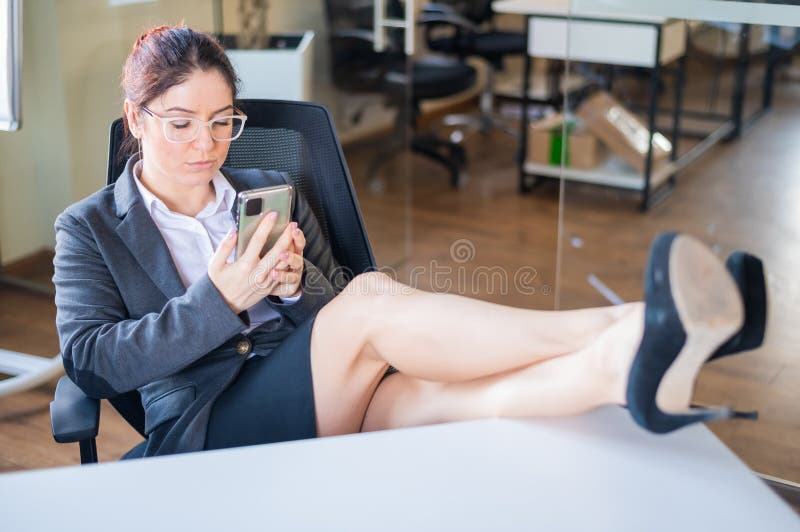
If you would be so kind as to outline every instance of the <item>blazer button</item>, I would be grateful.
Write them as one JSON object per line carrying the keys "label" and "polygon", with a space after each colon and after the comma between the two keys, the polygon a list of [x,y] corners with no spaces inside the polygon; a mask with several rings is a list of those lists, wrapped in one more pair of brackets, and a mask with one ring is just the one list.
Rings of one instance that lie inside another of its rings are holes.
{"label": "blazer button", "polygon": [[252,349],[252,343],[247,339],[241,339],[236,345],[236,350],[238,354],[243,355],[247,355],[251,353]]}

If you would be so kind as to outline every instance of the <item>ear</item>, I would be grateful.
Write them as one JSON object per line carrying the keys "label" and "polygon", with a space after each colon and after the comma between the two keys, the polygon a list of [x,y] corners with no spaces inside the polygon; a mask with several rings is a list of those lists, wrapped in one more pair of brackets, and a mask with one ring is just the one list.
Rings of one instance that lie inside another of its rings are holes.
{"label": "ear", "polygon": [[141,130],[136,107],[129,99],[124,99],[123,111],[126,117],[127,123],[132,135],[136,138],[141,138]]}

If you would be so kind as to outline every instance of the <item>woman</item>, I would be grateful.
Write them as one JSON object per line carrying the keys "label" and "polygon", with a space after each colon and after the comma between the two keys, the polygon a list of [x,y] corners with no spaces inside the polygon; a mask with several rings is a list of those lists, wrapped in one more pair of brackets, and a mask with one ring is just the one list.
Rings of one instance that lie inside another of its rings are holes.
{"label": "woman", "polygon": [[651,431],[666,432],[689,423],[735,416],[729,409],[687,411],[696,375],[707,359],[758,347],[764,334],[765,294],[759,260],[741,253],[729,259],[731,274],[697,241],[685,235],[665,234],[655,239],[646,277],[646,303],[562,312],[532,311],[413,289],[375,271],[357,276],[337,295],[330,282],[337,264],[307,203],[297,192],[293,220],[267,255],[258,254],[275,221],[266,215],[242,258],[232,260],[237,240],[231,215],[236,191],[284,182],[277,172],[220,168],[245,119],[235,108],[236,76],[221,47],[209,36],[184,27],[163,27],[145,32],[134,45],[123,72],[124,118],[135,152],[117,182],[68,208],[56,221],[55,277],[58,328],[66,373],[90,396],[109,397],[138,388],[145,408],[146,456],[349,433],[493,416],[570,415],[606,404],[627,405],[636,422]]}

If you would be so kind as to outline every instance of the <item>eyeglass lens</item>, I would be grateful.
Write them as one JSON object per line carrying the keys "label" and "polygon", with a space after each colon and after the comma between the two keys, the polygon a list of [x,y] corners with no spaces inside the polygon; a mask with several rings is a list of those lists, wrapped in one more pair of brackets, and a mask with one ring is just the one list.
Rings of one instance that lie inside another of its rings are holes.
{"label": "eyeglass lens", "polygon": [[[201,123],[199,120],[189,119],[171,120],[165,124],[164,130],[168,140],[175,142],[190,142],[197,137]],[[233,117],[224,117],[213,121],[210,126],[212,138],[218,141],[225,141],[234,139],[238,137],[242,130],[244,122],[243,118]]]}

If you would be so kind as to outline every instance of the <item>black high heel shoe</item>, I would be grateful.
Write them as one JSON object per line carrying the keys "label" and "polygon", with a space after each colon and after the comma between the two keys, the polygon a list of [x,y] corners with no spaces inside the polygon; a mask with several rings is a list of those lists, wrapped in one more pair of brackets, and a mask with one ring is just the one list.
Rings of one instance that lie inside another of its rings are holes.
{"label": "black high heel shoe", "polygon": [[666,433],[692,423],[739,417],[732,408],[689,408],[696,377],[705,362],[714,353],[741,328],[744,321],[743,304],[736,285],[727,270],[703,244],[690,236],[674,233],[662,233],[657,236],[651,247],[645,279],[645,321],[644,334],[630,371],[626,392],[627,406],[635,422],[652,432]]}
{"label": "black high heel shoe", "polygon": [[739,289],[744,305],[744,323],[741,329],[718,349],[709,359],[709,361],[722,357],[758,348],[763,342],[766,327],[767,315],[767,292],[762,261],[756,256],[740,251],[736,251],[730,255],[726,261],[726,267],[731,274]]}

